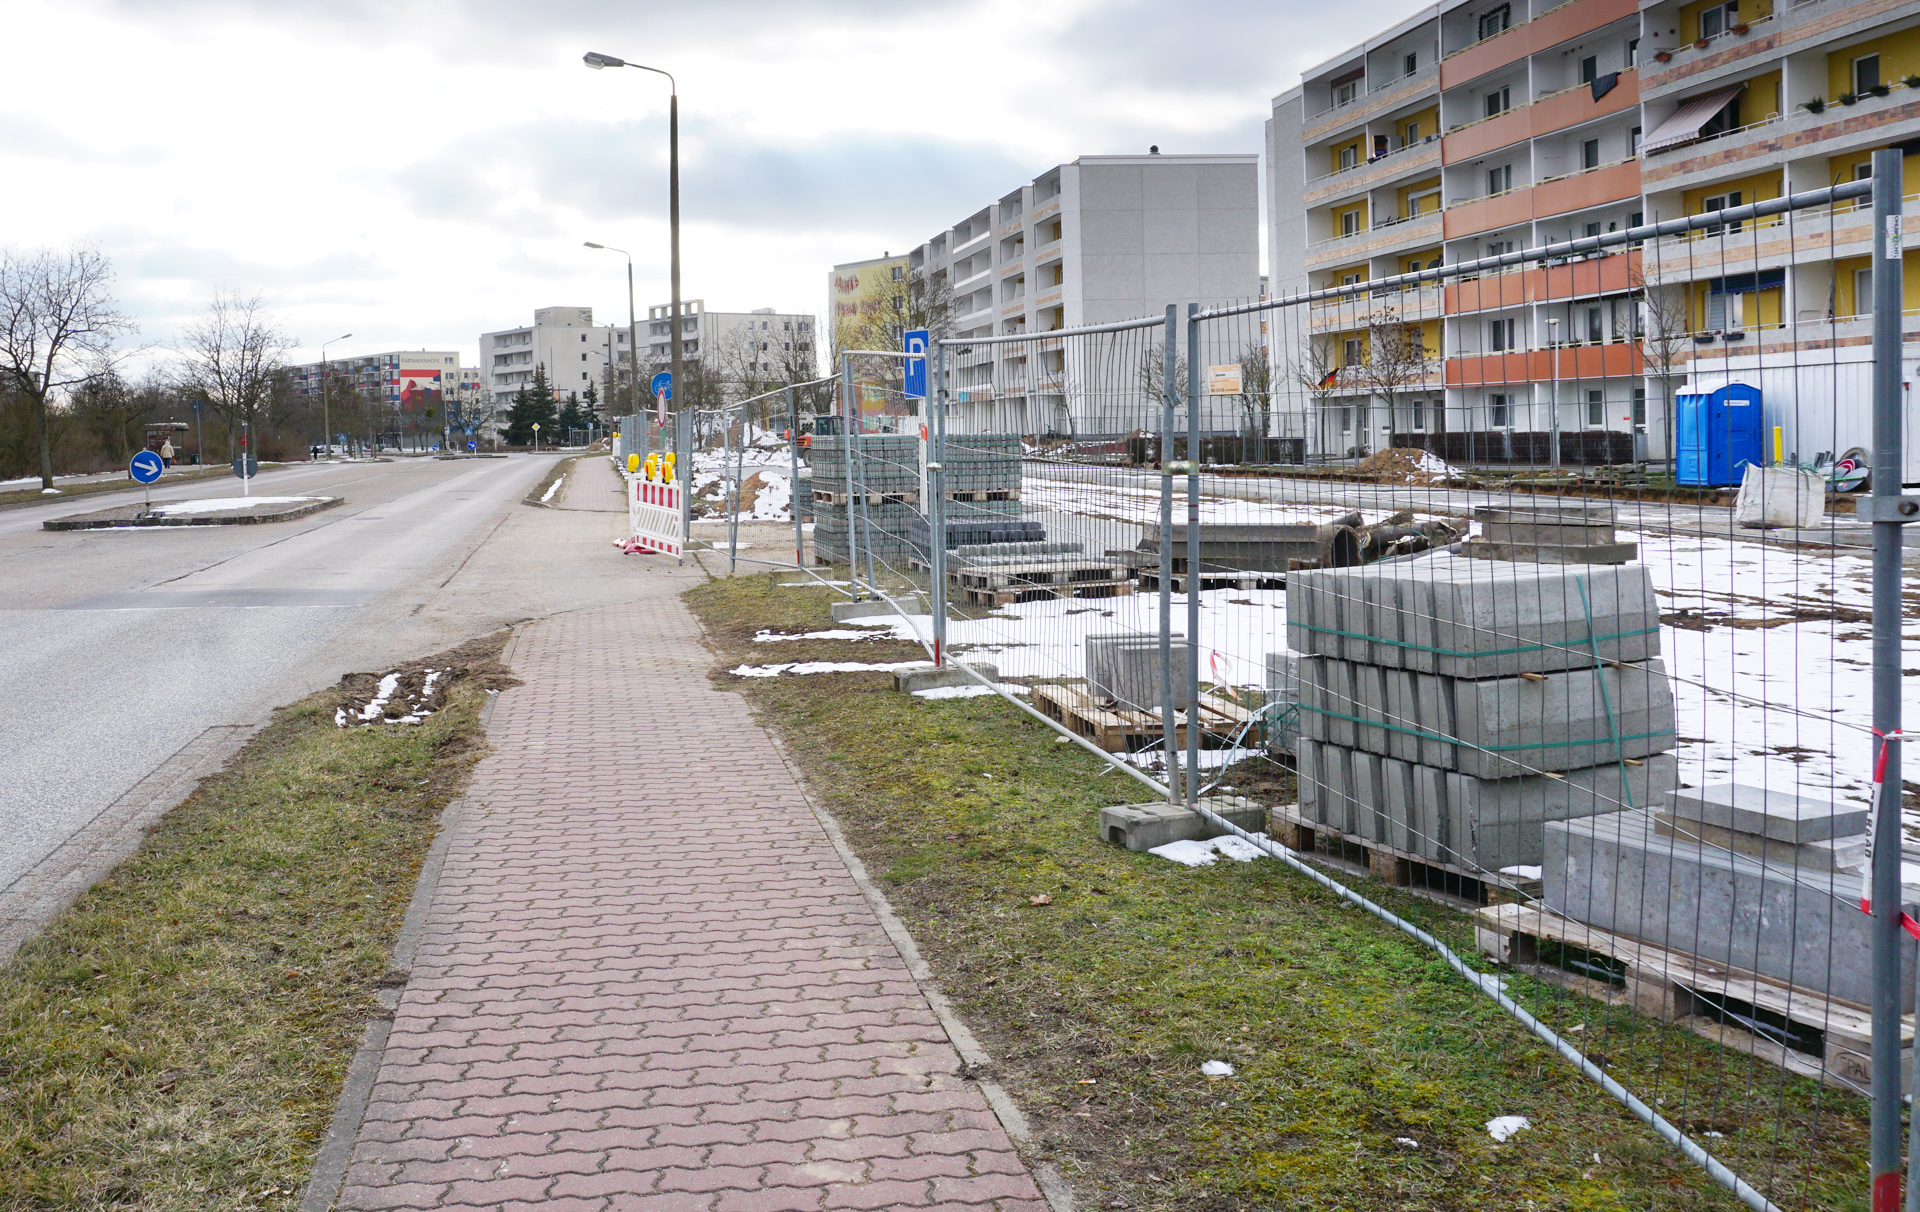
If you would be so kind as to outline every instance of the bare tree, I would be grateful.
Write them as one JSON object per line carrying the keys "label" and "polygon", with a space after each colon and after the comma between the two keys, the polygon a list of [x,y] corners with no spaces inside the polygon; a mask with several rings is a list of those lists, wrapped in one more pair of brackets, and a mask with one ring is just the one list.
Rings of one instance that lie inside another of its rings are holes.
{"label": "bare tree", "polygon": [[183,360],[178,372],[180,389],[206,399],[208,407],[227,421],[230,429],[256,426],[272,402],[276,377],[284,370],[284,354],[298,343],[279,328],[261,296],[240,297],[218,292],[204,313],[183,328],[178,347]]}
{"label": "bare tree", "polygon": [[[1341,390],[1342,367],[1335,355],[1335,337],[1308,337],[1301,343],[1298,356],[1288,363],[1286,375],[1293,385],[1302,390],[1317,407],[1320,416],[1324,418],[1329,399]],[[1311,441],[1313,426],[1303,417],[1302,431]]]}
{"label": "bare tree", "polygon": [[97,249],[77,244],[63,251],[47,249],[20,252],[0,247],[0,372],[13,390],[28,400],[37,424],[42,488],[52,488],[53,466],[48,409],[51,398],[96,375],[108,372],[125,353],[114,349],[117,339],[138,329],[132,319],[119,311],[109,289],[112,277],[111,261]]}
{"label": "bare tree", "polygon": [[1369,315],[1366,324],[1366,358],[1356,371],[1356,380],[1370,392],[1384,397],[1387,405],[1388,448],[1393,446],[1398,432],[1397,404],[1400,394],[1410,388],[1424,386],[1433,374],[1434,356],[1428,353],[1421,324],[1403,321],[1393,307],[1389,306]]}
{"label": "bare tree", "polygon": [[1244,348],[1238,359],[1241,372],[1241,393],[1239,397],[1244,416],[1246,437],[1263,441],[1268,435],[1271,421],[1274,375],[1270,352],[1264,342],[1257,342]]}
{"label": "bare tree", "polygon": [[1670,461],[1674,458],[1673,443],[1674,382],[1685,354],[1690,350],[1691,343],[1685,298],[1682,290],[1663,285],[1657,268],[1650,277],[1645,270],[1647,253],[1643,252],[1643,261],[1630,272],[1629,288],[1638,295],[1640,331],[1644,365],[1660,380],[1662,399],[1663,455]]}
{"label": "bare tree", "polygon": [[152,382],[138,387],[126,381],[116,370],[109,368],[79,385],[72,395],[76,417],[95,438],[107,453],[123,461],[130,457],[135,441],[134,430],[166,402],[164,387]]}

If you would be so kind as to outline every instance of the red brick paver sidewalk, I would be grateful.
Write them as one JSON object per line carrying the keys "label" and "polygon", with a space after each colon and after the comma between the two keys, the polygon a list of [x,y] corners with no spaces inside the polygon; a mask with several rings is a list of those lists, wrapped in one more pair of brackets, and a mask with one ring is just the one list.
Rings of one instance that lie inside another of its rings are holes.
{"label": "red brick paver sidewalk", "polygon": [[451,846],[338,1205],[343,1208],[517,1208],[702,1210],[969,1207],[1044,1210],[1045,1202],[977,1088],[953,1075],[959,1058],[772,745],[736,695],[712,688],[696,624],[675,596],[688,577],[647,576],[648,600],[555,617],[524,628],[508,658],[525,684],[501,695],[488,728],[494,752],[482,762]]}

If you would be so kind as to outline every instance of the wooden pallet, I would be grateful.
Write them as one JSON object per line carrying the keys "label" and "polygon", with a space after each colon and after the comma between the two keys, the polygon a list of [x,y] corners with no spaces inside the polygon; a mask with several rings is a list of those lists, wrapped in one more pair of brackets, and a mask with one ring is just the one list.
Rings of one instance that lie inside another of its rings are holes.
{"label": "wooden pallet", "polygon": [[[869,492],[863,495],[868,506],[919,504],[918,492],[886,493]],[[815,501],[842,507],[860,501],[862,494],[815,489],[812,494]]]}
{"label": "wooden pallet", "polygon": [[[1680,1025],[1710,1040],[1769,1061],[1798,1074],[1857,1092],[1870,1085],[1872,1017],[1868,1009],[1783,982],[1640,940],[1587,926],[1534,906],[1503,904],[1479,909],[1475,922],[1476,943],[1483,954],[1513,968],[1613,1004],[1629,1005],[1643,1013]],[[1543,941],[1574,948],[1624,965],[1623,988],[1540,960],[1539,947]],[[1796,1024],[1798,1036],[1817,1045],[1815,1052],[1791,1047],[1715,1012],[1722,1005],[1738,1014],[1760,1009]],[[1901,1021],[1902,1074],[1909,1075],[1916,1020],[1910,1014]]]}
{"label": "wooden pallet", "polygon": [[949,490],[945,495],[948,500],[965,503],[973,503],[1019,501],[1021,497],[1021,489],[1015,488],[995,490]]}
{"label": "wooden pallet", "polygon": [[[1038,685],[1033,687],[1033,702],[1045,714],[1109,752],[1138,752],[1164,746],[1165,734],[1158,717],[1152,713],[1111,707],[1093,698],[1083,685]],[[1214,694],[1202,694],[1198,711],[1202,748],[1220,748],[1252,717],[1249,710]],[[1184,715],[1176,718],[1176,740],[1183,750],[1187,742],[1187,722]]]}
{"label": "wooden pallet", "polygon": [[954,597],[969,606],[993,608],[1019,603],[1063,598],[1102,599],[1134,595],[1135,587],[1131,581],[1114,582],[1070,584],[1058,586],[1016,586],[998,589],[958,589],[953,592]]}
{"label": "wooden pallet", "polygon": [[[1328,860],[1328,864],[1367,873],[1387,884],[1426,892],[1456,907],[1472,908],[1513,898],[1517,890],[1489,880],[1488,874],[1401,849],[1306,818],[1297,811],[1297,804],[1273,808],[1272,817],[1275,839],[1304,856]],[[1539,889],[1525,881],[1508,881],[1517,884],[1519,893],[1534,894]]]}
{"label": "wooden pallet", "polygon": [[[1213,573],[1202,573],[1198,580],[1202,592],[1217,590],[1234,590],[1243,591],[1286,588],[1285,573],[1222,571]],[[1138,573],[1141,591],[1146,592],[1158,590],[1159,577],[1157,568],[1141,568]],[[1169,577],[1170,591],[1176,593],[1187,593],[1188,577],[1183,573],[1176,573]]]}

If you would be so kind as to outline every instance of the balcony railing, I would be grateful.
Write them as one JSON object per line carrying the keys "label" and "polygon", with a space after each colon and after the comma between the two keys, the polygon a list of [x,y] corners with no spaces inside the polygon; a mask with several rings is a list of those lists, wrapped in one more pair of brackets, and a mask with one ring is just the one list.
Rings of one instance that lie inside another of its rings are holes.
{"label": "balcony railing", "polygon": [[1309,179],[1306,183],[1307,188],[1311,189],[1332,181],[1337,178],[1350,174],[1354,174],[1409,151],[1414,151],[1431,146],[1437,147],[1441,136],[1436,133],[1427,136],[1417,143],[1393,148],[1382,154],[1360,161],[1349,167],[1338,169],[1320,177]]}
{"label": "balcony railing", "polygon": [[1347,100],[1335,102],[1327,108],[1307,116],[1306,123],[1310,124],[1338,111],[1352,107],[1437,72],[1437,64],[1429,64],[1408,75],[1402,75],[1381,83],[1378,87],[1356,92],[1355,96]]}
{"label": "balcony railing", "polygon": [[1387,218],[1352,233],[1346,233],[1313,243],[1308,246],[1310,250],[1329,248],[1344,241],[1355,240],[1402,225],[1418,223],[1439,218],[1441,211],[1436,210],[1415,216]]}

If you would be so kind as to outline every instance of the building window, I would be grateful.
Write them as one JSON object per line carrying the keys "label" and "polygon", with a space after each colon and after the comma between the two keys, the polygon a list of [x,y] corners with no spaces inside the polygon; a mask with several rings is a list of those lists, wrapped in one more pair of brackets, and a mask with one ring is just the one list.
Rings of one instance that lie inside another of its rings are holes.
{"label": "building window", "polygon": [[896,265],[891,268],[891,281],[902,281],[904,275],[904,271],[903,267]]}
{"label": "building window", "polygon": [[1358,94],[1358,80],[1350,80],[1334,86],[1334,98],[1333,102],[1336,107],[1348,104],[1355,100]]}
{"label": "building window", "polygon": [[1515,320],[1511,318],[1489,320],[1489,349],[1495,352],[1506,352],[1516,348],[1515,337]]}
{"label": "building window", "polygon": [[1587,426],[1592,427],[1602,427],[1605,423],[1605,417],[1604,413],[1605,405],[1603,391],[1598,389],[1588,389],[1587,394]]}
{"label": "building window", "polygon": [[1874,303],[1873,281],[1871,268],[1862,268],[1854,271],[1854,289],[1855,303],[1854,312],[1856,316],[1872,316]]}
{"label": "building window", "polygon": [[1510,94],[1510,86],[1502,86],[1488,92],[1484,97],[1485,116],[1490,118],[1504,112],[1511,107]]}
{"label": "building window", "polygon": [[1604,342],[1604,333],[1602,309],[1596,306],[1586,307],[1586,339],[1589,343],[1598,344]]}
{"label": "building window", "polygon": [[1427,406],[1425,400],[1417,400],[1412,404],[1411,413],[1411,429],[1422,432],[1426,427],[1426,416]]}
{"label": "building window", "polygon": [[1642,137],[1642,127],[1636,126],[1631,128],[1629,140],[1630,156],[1639,156]]}
{"label": "building window", "polygon": [[1503,394],[1491,394],[1489,398],[1489,426],[1496,429],[1507,428],[1511,422],[1510,396]]}
{"label": "building window", "polygon": [[1647,417],[1646,410],[1647,395],[1645,387],[1633,388],[1632,420],[1636,426],[1642,426],[1646,424]]}
{"label": "building window", "polygon": [[1507,30],[1511,25],[1511,4],[1502,4],[1480,15],[1478,19],[1478,39],[1484,40]]}
{"label": "building window", "polygon": [[1509,163],[1487,171],[1488,195],[1495,195],[1507,192],[1512,189],[1512,167]]}
{"label": "building window", "polygon": [[1629,68],[1637,67],[1639,38],[1635,38],[1628,41],[1626,49],[1626,61]]}
{"label": "building window", "polygon": [[1698,18],[1698,36],[1702,39],[1713,38],[1725,32],[1728,27],[1738,23],[1738,6],[1737,1],[1702,9]]}
{"label": "building window", "polygon": [[1580,83],[1589,84],[1595,80],[1598,75],[1597,56],[1587,56],[1582,59],[1580,67]]}
{"label": "building window", "polygon": [[1341,407],[1339,411],[1339,431],[1343,435],[1352,433],[1353,411],[1352,407]]}
{"label": "building window", "polygon": [[1358,145],[1351,145],[1340,149],[1339,154],[1339,170],[1344,170],[1356,167],[1358,160]]}
{"label": "building window", "polygon": [[1875,53],[1857,58],[1852,61],[1853,91],[1857,94],[1866,94],[1881,83],[1879,54]]}
{"label": "building window", "polygon": [[[1731,191],[1727,194],[1709,196],[1703,199],[1701,214],[1742,206],[1742,195],[1740,191]],[[1715,225],[1702,230],[1708,235],[1717,235],[1723,230],[1721,226]],[[1726,225],[1727,230],[1738,233],[1743,227],[1738,221]]]}
{"label": "building window", "polygon": [[1360,231],[1359,210],[1355,209],[1346,211],[1341,214],[1341,236],[1351,236],[1356,234]]}
{"label": "building window", "polygon": [[1344,338],[1342,366],[1356,366],[1361,364],[1362,340],[1357,337]]}
{"label": "building window", "polygon": [[1403,75],[1408,76],[1415,74],[1418,68],[1418,53],[1407,53],[1403,58]]}
{"label": "building window", "polygon": [[1581,148],[1581,162],[1583,170],[1593,169],[1600,166],[1600,142],[1598,138],[1583,141]]}

